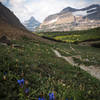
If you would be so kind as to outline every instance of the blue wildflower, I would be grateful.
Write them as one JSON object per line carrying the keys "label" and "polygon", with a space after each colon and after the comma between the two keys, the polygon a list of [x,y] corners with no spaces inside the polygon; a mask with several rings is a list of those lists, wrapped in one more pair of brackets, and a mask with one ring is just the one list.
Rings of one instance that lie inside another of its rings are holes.
{"label": "blue wildflower", "polygon": [[18,84],[20,85],[24,85],[24,79],[20,79],[22,80],[17,80]]}
{"label": "blue wildflower", "polygon": [[38,100],[46,100],[43,98],[38,98]]}
{"label": "blue wildflower", "polygon": [[17,80],[18,84],[21,85],[21,81],[19,80]]}
{"label": "blue wildflower", "polygon": [[41,100],[41,98],[38,98],[38,100]]}
{"label": "blue wildflower", "polygon": [[49,100],[54,100],[54,93],[49,93]]}
{"label": "blue wildflower", "polygon": [[8,74],[6,73],[8,72],[4,72],[4,75]]}
{"label": "blue wildflower", "polygon": [[29,92],[29,88],[26,88],[25,91],[26,94],[30,93]]}
{"label": "blue wildflower", "polygon": [[24,84],[24,79],[22,79],[21,82],[21,84],[25,85]]}

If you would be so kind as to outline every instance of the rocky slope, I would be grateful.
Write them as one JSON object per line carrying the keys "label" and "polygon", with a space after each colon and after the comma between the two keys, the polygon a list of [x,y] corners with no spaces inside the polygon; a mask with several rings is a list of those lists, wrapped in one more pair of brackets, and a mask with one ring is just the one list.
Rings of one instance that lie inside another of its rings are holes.
{"label": "rocky slope", "polygon": [[3,42],[4,42],[8,41],[9,42],[8,40],[18,40],[24,38],[25,39],[29,38],[27,39],[31,39],[35,41],[39,41],[47,43],[51,43],[51,41],[49,41],[40,37],[36,35],[31,32],[27,31],[25,27],[24,27],[16,16],[7,8],[1,3],[0,4],[0,43]]}
{"label": "rocky slope", "polygon": [[12,13],[14,12],[12,12],[7,8],[0,2],[0,20],[4,21],[4,22],[9,24],[10,25],[14,26],[18,28],[25,29],[25,28],[21,23],[17,17]]}
{"label": "rocky slope", "polygon": [[28,20],[24,21],[23,25],[28,29],[28,30],[33,32],[35,28],[39,26],[40,24],[39,20],[38,22],[34,17],[32,17]]}
{"label": "rocky slope", "polygon": [[37,29],[36,31],[65,31],[80,30],[85,30],[93,28],[100,27],[100,5],[95,5],[97,4],[93,5],[92,5],[88,7],[80,9],[76,9],[69,7],[68,7],[64,9],[59,13],[52,15],[48,16],[44,21]]}

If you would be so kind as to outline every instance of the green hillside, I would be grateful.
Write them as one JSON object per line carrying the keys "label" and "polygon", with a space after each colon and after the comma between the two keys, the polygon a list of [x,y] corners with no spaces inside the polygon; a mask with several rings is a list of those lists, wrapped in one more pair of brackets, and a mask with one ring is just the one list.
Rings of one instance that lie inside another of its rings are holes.
{"label": "green hillside", "polygon": [[[100,98],[100,81],[95,78],[94,79],[91,75],[77,67],[71,65],[63,59],[56,56],[52,50],[52,49],[59,50],[59,52],[63,55],[67,56],[72,55],[77,55],[78,53],[84,58],[88,57],[85,55],[88,55],[91,64],[93,56],[97,60],[92,64],[100,65],[100,49],[98,49],[91,47],[83,47],[75,44],[71,45],[76,51],[76,52],[70,49],[70,44],[62,43],[48,44],[37,41],[32,41],[27,39],[23,39],[23,40],[16,41],[12,41],[12,44],[17,45],[19,46],[5,46],[0,43],[0,100],[38,100],[39,97],[43,97],[47,100],[49,100],[49,93],[53,92],[55,95],[56,100],[66,100],[66,98],[74,100],[99,100]],[[25,79],[25,83],[22,87],[18,85],[17,80],[22,80],[20,79]],[[25,93],[25,89],[29,89],[29,93]],[[69,55],[66,53],[63,51],[69,52]]]}
{"label": "green hillside", "polygon": [[92,30],[78,31],[64,32],[50,32],[38,33],[38,35],[52,38],[54,39],[59,40],[66,42],[79,42],[87,40],[89,40],[93,39],[91,40],[100,39],[100,26],[99,28],[91,29]]}

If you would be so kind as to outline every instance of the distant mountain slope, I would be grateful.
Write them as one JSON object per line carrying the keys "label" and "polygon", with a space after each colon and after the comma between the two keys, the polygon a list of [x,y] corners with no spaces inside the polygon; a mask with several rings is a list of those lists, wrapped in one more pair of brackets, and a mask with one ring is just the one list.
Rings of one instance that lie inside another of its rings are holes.
{"label": "distant mountain slope", "polygon": [[23,38],[28,39],[26,38],[31,39],[35,41],[39,41],[47,43],[51,43],[51,41],[44,39],[36,35],[31,32],[30,32],[27,30],[25,28],[20,22],[18,18],[7,8],[2,4],[0,2],[0,39],[1,41],[2,37],[5,37],[10,40],[18,40]]}
{"label": "distant mountain slope", "polygon": [[39,26],[40,24],[39,20],[38,22],[34,17],[32,17],[28,20],[24,21],[23,25],[28,29],[28,30],[33,32],[35,28]]}
{"label": "distant mountain slope", "polygon": [[37,29],[37,31],[66,31],[81,30],[85,30],[93,28],[100,27],[100,5],[96,4],[95,4],[93,5],[92,5],[88,7],[80,9],[76,9],[74,8],[68,7],[64,9],[59,13],[52,15],[48,16],[44,21]]}
{"label": "distant mountain slope", "polygon": [[0,19],[9,24],[19,28],[25,29],[25,28],[21,23],[17,17],[12,13],[14,12],[12,12],[7,8],[0,2]]}

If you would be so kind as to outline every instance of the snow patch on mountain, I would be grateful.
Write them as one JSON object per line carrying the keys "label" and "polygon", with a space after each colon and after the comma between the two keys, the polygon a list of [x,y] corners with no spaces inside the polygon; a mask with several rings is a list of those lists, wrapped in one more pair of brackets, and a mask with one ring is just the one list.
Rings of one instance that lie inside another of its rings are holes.
{"label": "snow patch on mountain", "polygon": [[96,13],[98,11],[94,11],[89,13],[88,14],[88,15]]}
{"label": "snow patch on mountain", "polygon": [[[98,8],[96,7],[86,10],[80,11],[76,11],[72,13],[74,16],[88,16],[86,15],[91,14],[97,12],[95,10]],[[93,12],[88,12],[91,11],[94,10]]]}
{"label": "snow patch on mountain", "polygon": [[72,13],[74,14],[72,15],[77,16],[86,16],[87,15],[87,11],[77,11]]}
{"label": "snow patch on mountain", "polygon": [[96,10],[98,8],[96,7],[92,8],[87,11],[93,10]]}

